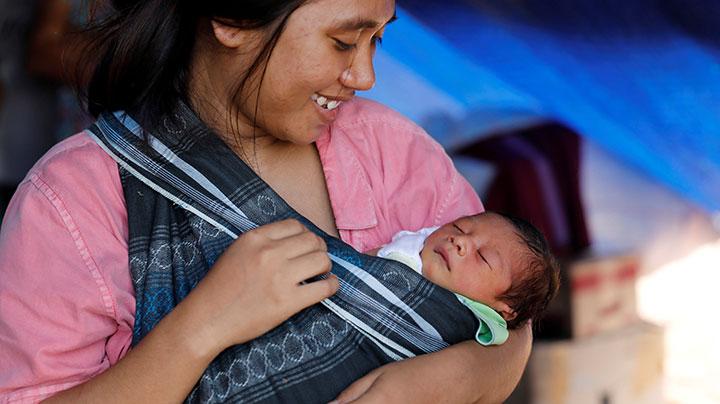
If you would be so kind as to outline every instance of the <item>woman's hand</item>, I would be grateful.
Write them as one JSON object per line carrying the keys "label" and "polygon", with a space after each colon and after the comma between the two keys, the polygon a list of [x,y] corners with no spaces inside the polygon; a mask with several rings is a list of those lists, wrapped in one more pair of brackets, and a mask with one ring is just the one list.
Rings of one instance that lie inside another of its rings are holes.
{"label": "woman's hand", "polygon": [[505,344],[492,347],[484,347],[473,341],[469,341],[454,345],[441,351],[386,365],[374,370],[345,389],[336,399],[335,403],[381,403],[394,402],[431,403],[445,402],[460,403],[500,403],[508,397],[519,381],[529,356],[532,338],[529,325],[520,329],[510,331],[510,336]]}
{"label": "woman's hand", "polygon": [[334,293],[338,287],[337,277],[331,276],[324,280],[303,284],[308,278],[327,273],[330,269],[325,243],[295,220],[287,220],[261,227],[245,234],[233,243],[218,260],[198,286],[117,364],[89,381],[51,397],[51,402],[182,402],[214,357],[228,346],[250,340],[266,332],[302,309],[318,302]]}
{"label": "woman's hand", "polygon": [[338,288],[338,279],[330,274],[326,279],[303,283],[310,278],[328,273],[331,267],[324,241],[295,220],[286,220],[260,227],[241,236],[221,256],[203,280],[181,304],[191,313],[201,331],[197,344],[204,344],[203,350],[209,349],[217,352],[230,346],[251,340],[269,331],[299,311],[334,294]]}
{"label": "woman's hand", "polygon": [[[341,393],[331,404],[358,403],[364,402],[368,403],[399,402],[419,402],[404,394],[403,389],[397,389],[398,385],[393,386],[393,382],[408,386],[413,382],[412,377],[412,365],[407,374],[403,373],[401,362],[395,362],[383,366],[374,370],[365,376],[359,379]],[[406,380],[408,376],[410,379]]]}

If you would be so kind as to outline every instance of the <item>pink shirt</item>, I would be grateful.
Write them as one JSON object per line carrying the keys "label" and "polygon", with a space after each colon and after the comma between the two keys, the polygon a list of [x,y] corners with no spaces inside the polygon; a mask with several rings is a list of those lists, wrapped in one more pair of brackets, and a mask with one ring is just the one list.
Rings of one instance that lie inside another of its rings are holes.
{"label": "pink shirt", "polygon": [[[0,235],[0,402],[35,402],[92,378],[120,360],[130,348],[135,310],[134,292],[129,271],[127,213],[116,163],[85,134],[78,134],[58,144],[37,163],[20,186],[7,211]],[[361,251],[374,249],[388,242],[396,231],[440,225],[461,216],[480,212],[483,208],[472,188],[456,171],[443,149],[420,128],[395,112],[369,100],[357,99],[344,105],[329,132],[316,141],[336,222],[342,239]]]}

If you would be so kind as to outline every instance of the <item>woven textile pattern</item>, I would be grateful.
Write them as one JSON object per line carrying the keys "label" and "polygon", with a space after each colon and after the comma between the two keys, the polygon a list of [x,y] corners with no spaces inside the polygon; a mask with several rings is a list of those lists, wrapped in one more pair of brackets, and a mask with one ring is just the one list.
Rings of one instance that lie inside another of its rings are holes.
{"label": "woven textile pattern", "polygon": [[119,163],[129,220],[129,257],[137,304],[133,344],[137,343],[199,283],[218,258],[237,236],[257,226],[293,217],[325,239],[333,264],[332,271],[341,279],[341,289],[331,299],[302,311],[266,334],[248,343],[228,348],[212,362],[188,397],[187,402],[328,402],[358,378],[375,368],[391,361],[437,350],[472,337],[476,328],[476,319],[451,293],[435,286],[402,264],[358,253],[342,241],[329,236],[294,211],[223,143],[204,126],[186,106],[181,105],[174,116],[167,119],[164,132],[145,137],[138,124],[124,113],[104,114],[88,132]]}

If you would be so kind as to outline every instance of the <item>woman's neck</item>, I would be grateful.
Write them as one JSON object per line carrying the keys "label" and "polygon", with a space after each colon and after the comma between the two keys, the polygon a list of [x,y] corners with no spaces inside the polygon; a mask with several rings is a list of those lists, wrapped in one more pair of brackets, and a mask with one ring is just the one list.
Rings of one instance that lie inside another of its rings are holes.
{"label": "woman's neck", "polygon": [[191,107],[202,121],[217,134],[240,156],[252,155],[265,148],[275,144],[278,140],[264,133],[231,105],[233,98],[233,91],[237,84],[235,77],[243,70],[242,66],[237,66],[230,60],[237,59],[226,50],[219,49],[211,38],[204,37],[199,41],[203,42],[203,46],[197,46],[191,63],[189,84],[188,84]]}
{"label": "woman's neck", "polygon": [[191,106],[200,119],[222,138],[225,143],[286,201],[293,208],[328,233],[337,236],[338,232],[336,227],[320,158],[314,144],[296,144],[281,140],[256,128],[239,115],[231,114],[228,103],[232,98],[229,92],[233,85],[227,77],[238,77],[223,68],[227,63],[218,63],[217,58],[224,55],[216,52],[212,54],[213,60],[201,53],[196,53],[191,70],[191,78],[189,83]]}
{"label": "woman's neck", "polygon": [[226,100],[221,89],[217,89],[207,86],[213,86],[206,69],[195,70],[191,84],[191,89],[200,89],[191,92],[191,107],[202,121],[228,145],[237,155],[257,172],[264,166],[269,163],[271,164],[293,147],[292,145],[278,139],[245,122],[242,117],[231,113]]}

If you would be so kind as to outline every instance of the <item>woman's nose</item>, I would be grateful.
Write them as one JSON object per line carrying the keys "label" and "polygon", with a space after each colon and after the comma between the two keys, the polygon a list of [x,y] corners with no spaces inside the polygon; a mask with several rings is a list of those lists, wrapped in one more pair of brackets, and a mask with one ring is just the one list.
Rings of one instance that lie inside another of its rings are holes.
{"label": "woman's nose", "polygon": [[355,89],[353,90],[365,91],[369,90],[375,85],[375,75],[373,63],[373,53],[362,51],[363,52],[358,52],[352,63],[341,75],[341,82],[345,87]]}

